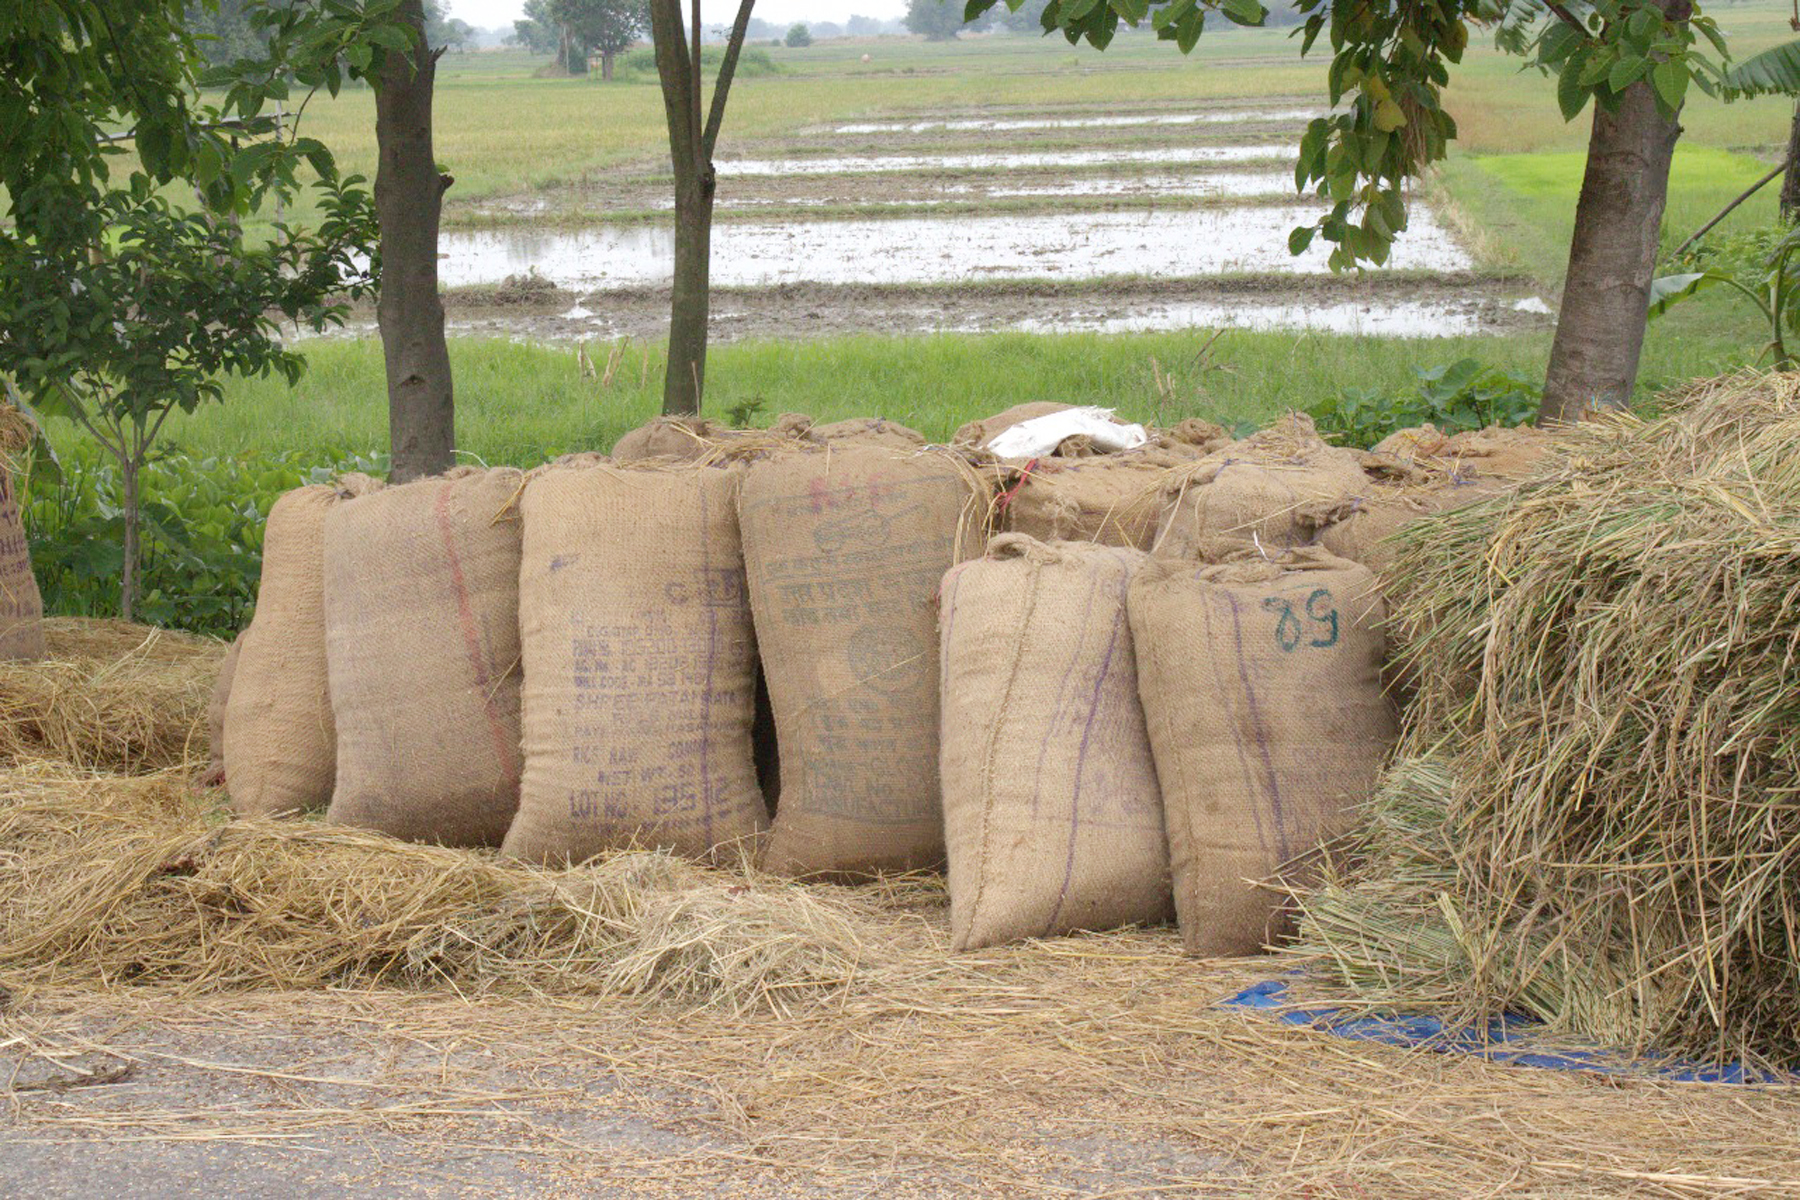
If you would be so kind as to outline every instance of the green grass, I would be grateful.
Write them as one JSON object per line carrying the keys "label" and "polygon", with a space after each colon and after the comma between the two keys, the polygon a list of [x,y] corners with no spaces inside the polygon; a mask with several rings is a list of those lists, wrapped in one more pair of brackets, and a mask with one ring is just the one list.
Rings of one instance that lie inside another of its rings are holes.
{"label": "green grass", "polygon": [[[1409,390],[1416,369],[1472,356],[1497,365],[1541,372],[1548,349],[1548,335],[1412,340],[1232,331],[1214,346],[1209,359],[1218,369],[1199,369],[1194,361],[1206,334],[857,336],[801,342],[755,342],[716,346],[709,356],[707,408],[716,417],[743,403],[761,403],[754,423],[765,424],[784,411],[807,412],[820,420],[879,415],[903,422],[934,439],[945,439],[963,422],[1031,399],[1100,404],[1134,419],[1167,423],[1197,415],[1228,425],[1261,424],[1286,409],[1308,407],[1346,387]],[[531,466],[566,451],[609,448],[618,435],[654,416],[660,405],[660,357],[656,347],[629,349],[610,389],[580,376],[572,350],[494,340],[452,341],[460,449],[483,462]],[[294,390],[272,380],[231,381],[225,403],[170,420],[167,445],[199,455],[295,452],[318,463],[386,449],[386,404],[379,342],[364,340],[311,343],[308,374]],[[1647,388],[1744,361],[1749,344],[1673,335],[1676,325],[1653,325],[1643,368]],[[78,434],[59,423],[52,436],[65,445]],[[1174,382],[1166,394],[1155,383],[1159,373]]]}

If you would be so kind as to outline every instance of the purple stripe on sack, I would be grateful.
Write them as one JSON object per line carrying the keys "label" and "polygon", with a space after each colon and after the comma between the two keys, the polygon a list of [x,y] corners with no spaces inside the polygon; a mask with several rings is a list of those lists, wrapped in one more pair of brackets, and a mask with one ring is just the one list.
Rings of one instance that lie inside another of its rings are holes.
{"label": "purple stripe on sack", "polygon": [[708,766],[711,736],[710,713],[718,643],[718,611],[710,602],[707,592],[712,582],[708,528],[707,488],[703,485],[699,490],[701,546],[701,584],[700,599],[708,618],[707,646],[701,704],[698,797],[700,805],[703,835],[709,853],[714,848],[713,833],[714,787]]}
{"label": "purple stripe on sack", "polygon": [[[1054,908],[1044,931],[1046,935],[1054,933],[1070,891],[1076,855],[1077,834],[1080,824],[1083,776],[1086,759],[1100,705],[1101,697],[1110,674],[1126,613],[1123,592],[1127,576],[1121,576],[1120,594],[1115,607],[1115,617],[1106,650],[1090,698],[1075,768],[1065,871]],[[1085,616],[1092,614],[1093,598],[1091,592],[1082,627],[1086,628]]]}
{"label": "purple stripe on sack", "polygon": [[[1288,841],[1283,802],[1269,749],[1269,737],[1248,671],[1241,624],[1241,612],[1235,595],[1226,591],[1225,596],[1231,608],[1236,662],[1254,742],[1260,757],[1265,791],[1268,797],[1275,825],[1276,850],[1280,862],[1285,863],[1292,857]],[[1259,842],[1266,851],[1268,847],[1258,806],[1252,806],[1252,814],[1256,822]],[[1236,746],[1241,763],[1245,756],[1241,738]]]}

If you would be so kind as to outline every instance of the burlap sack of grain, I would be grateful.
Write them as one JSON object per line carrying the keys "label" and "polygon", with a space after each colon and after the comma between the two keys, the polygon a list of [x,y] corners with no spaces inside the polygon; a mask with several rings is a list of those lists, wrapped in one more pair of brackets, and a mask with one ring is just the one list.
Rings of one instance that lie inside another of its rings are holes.
{"label": "burlap sack of grain", "polygon": [[202,786],[219,787],[225,780],[224,738],[228,701],[246,631],[239,632],[229,647],[218,671],[208,709],[208,763],[201,777]]}
{"label": "burlap sack of grain", "polygon": [[511,468],[461,471],[388,489],[330,510],[325,521],[325,617],[330,696],[338,737],[336,783],[327,819],[335,823],[380,830],[397,837],[456,846],[499,846],[516,809],[521,771],[518,594],[521,534],[514,501],[523,475]]}
{"label": "burlap sack of grain", "polygon": [[1432,471],[1455,473],[1466,479],[1485,478],[1517,481],[1529,474],[1553,444],[1553,434],[1530,426],[1509,427],[1497,425],[1447,436],[1431,424],[1396,431],[1373,447],[1371,453]]}
{"label": "burlap sack of grain", "polygon": [[1505,491],[1530,473],[1549,448],[1550,438],[1536,429],[1495,427],[1446,437],[1430,425],[1395,432],[1362,457],[1368,485],[1354,501],[1348,514],[1319,533],[1319,543],[1337,555],[1362,563],[1382,576],[1400,547],[1392,539],[1414,521]]}
{"label": "burlap sack of grain", "polygon": [[611,451],[610,459],[619,464],[655,459],[671,462],[691,462],[706,456],[720,436],[728,431],[727,427],[704,417],[658,417],[620,437]]}
{"label": "burlap sack of grain", "polygon": [[0,660],[33,661],[46,657],[47,649],[43,624],[43,602],[32,568],[29,544],[24,528],[11,471],[0,465]]}
{"label": "burlap sack of grain", "polygon": [[327,515],[380,487],[366,476],[348,476],[334,485],[311,485],[286,492],[271,508],[264,531],[262,568],[256,609],[239,647],[225,708],[222,754],[232,810],[240,816],[267,816],[325,808],[331,800],[336,770],[336,737],[328,688],[324,594],[324,528]]}
{"label": "burlap sack of grain", "polygon": [[1221,425],[1198,418],[1187,418],[1168,428],[1152,428],[1150,432],[1154,443],[1167,449],[1182,448],[1197,457],[1228,446],[1234,439]]}
{"label": "burlap sack of grain", "polygon": [[1313,544],[1322,530],[1351,512],[1353,501],[1366,487],[1366,479],[1354,453],[1324,443],[1308,415],[1292,412],[1267,429],[1206,456],[1171,477],[1165,488],[1164,508],[1154,550],[1160,557],[1194,557],[1203,543],[1219,535],[1254,540],[1272,551]]}
{"label": "burlap sack of grain", "polygon": [[751,465],[745,478],[739,508],[751,605],[778,733],[781,792],[764,866],[779,873],[849,875],[929,866],[943,859],[943,826],[937,782],[938,684],[935,594],[944,573],[953,563],[978,552],[989,498],[965,463],[945,452],[907,453],[853,444],[794,452]]}
{"label": "burlap sack of grain", "polygon": [[992,439],[1008,429],[1025,421],[1067,410],[1076,406],[1058,402],[1038,401],[1016,405],[990,417],[966,423],[955,432],[952,439],[953,445],[978,449],[985,448]]}
{"label": "burlap sack of grain", "polygon": [[1134,451],[1086,457],[1042,459],[1015,474],[999,500],[1004,528],[1043,540],[1085,541],[1148,550],[1153,543],[1163,505],[1163,485],[1170,476],[1171,464],[1158,456]]}
{"label": "burlap sack of grain", "polygon": [[854,418],[811,427],[810,434],[813,439],[827,444],[847,442],[884,445],[903,450],[919,448],[927,444],[924,436],[903,425],[880,418]]}
{"label": "burlap sack of grain", "polygon": [[1081,543],[1046,544],[1020,534],[1002,534],[991,543],[985,558],[954,566],[943,581],[940,616],[942,704],[940,762],[947,839],[953,949],[964,950],[1022,939],[1164,921],[1172,914],[1168,851],[1156,775],[1139,697],[1126,601],[1130,578],[1149,560],[1141,551]]}
{"label": "burlap sack of grain", "polygon": [[740,472],[720,469],[632,470],[601,468],[545,471],[532,479],[522,495],[523,555],[519,586],[519,619],[524,668],[523,711],[524,777],[518,813],[504,839],[506,854],[536,862],[578,862],[603,852],[635,845],[662,848],[693,858],[755,851],[750,841],[768,822],[752,752],[756,659],[735,508]]}
{"label": "burlap sack of grain", "polygon": [[1188,951],[1204,956],[1253,954],[1284,932],[1287,914],[1276,893],[1253,883],[1277,875],[1301,885],[1315,874],[1320,842],[1342,831],[1355,805],[1367,799],[1395,736],[1395,718],[1382,687],[1383,609],[1368,569],[1312,547],[1266,557],[1253,546],[1224,551],[1209,543],[1200,561],[1157,560],[1139,572],[1130,589],[1129,612],[1139,668],[1139,685],[1167,818],[1177,912]]}

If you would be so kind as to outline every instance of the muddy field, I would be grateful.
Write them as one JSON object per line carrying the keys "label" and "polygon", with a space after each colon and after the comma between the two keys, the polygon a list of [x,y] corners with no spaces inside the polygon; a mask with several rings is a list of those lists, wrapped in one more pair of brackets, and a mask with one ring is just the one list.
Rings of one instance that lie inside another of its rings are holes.
{"label": "muddy field", "polygon": [[[1317,215],[1320,201],[1293,194],[1292,149],[1317,106],[1297,97],[1272,101],[915,110],[806,126],[782,137],[730,141],[719,162],[718,224],[713,240],[714,336],[722,340],[863,332],[1096,331],[1243,328],[1396,336],[1452,336],[1547,325],[1547,306],[1526,284],[1485,268],[1429,197],[1420,200],[1387,268],[1351,277],[1330,275],[1322,241],[1297,258],[1287,253],[1287,232]],[[666,327],[666,282],[672,270],[671,187],[663,162],[650,160],[569,184],[449,208],[441,269],[455,333],[563,340],[654,338]]]}
{"label": "muddy field", "polygon": [[[1466,273],[1445,275],[1393,274],[1354,280],[1314,277],[1187,281],[1124,279],[1061,282],[1027,280],[948,288],[809,283],[760,288],[716,288],[713,296],[712,337],[718,341],[830,336],[855,333],[1138,331],[1307,328],[1318,332],[1410,337],[1444,337],[1539,328],[1546,319],[1542,310],[1503,283]],[[667,331],[667,292],[653,286],[586,293],[557,288],[541,280],[507,286],[471,288],[451,298],[447,320],[452,336],[513,337],[556,342],[654,341]],[[365,312],[334,336],[373,335],[373,314]]]}

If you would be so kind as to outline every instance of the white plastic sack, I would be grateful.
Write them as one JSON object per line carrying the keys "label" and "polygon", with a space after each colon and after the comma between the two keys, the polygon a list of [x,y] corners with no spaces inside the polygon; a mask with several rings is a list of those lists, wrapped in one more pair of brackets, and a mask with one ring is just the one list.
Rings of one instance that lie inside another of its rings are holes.
{"label": "white plastic sack", "polygon": [[1087,434],[1097,449],[1110,452],[1133,449],[1146,443],[1149,436],[1141,424],[1122,424],[1115,419],[1113,410],[1090,406],[1072,408],[1021,422],[1001,432],[987,443],[987,448],[998,457],[1023,459],[1049,455],[1068,437]]}

